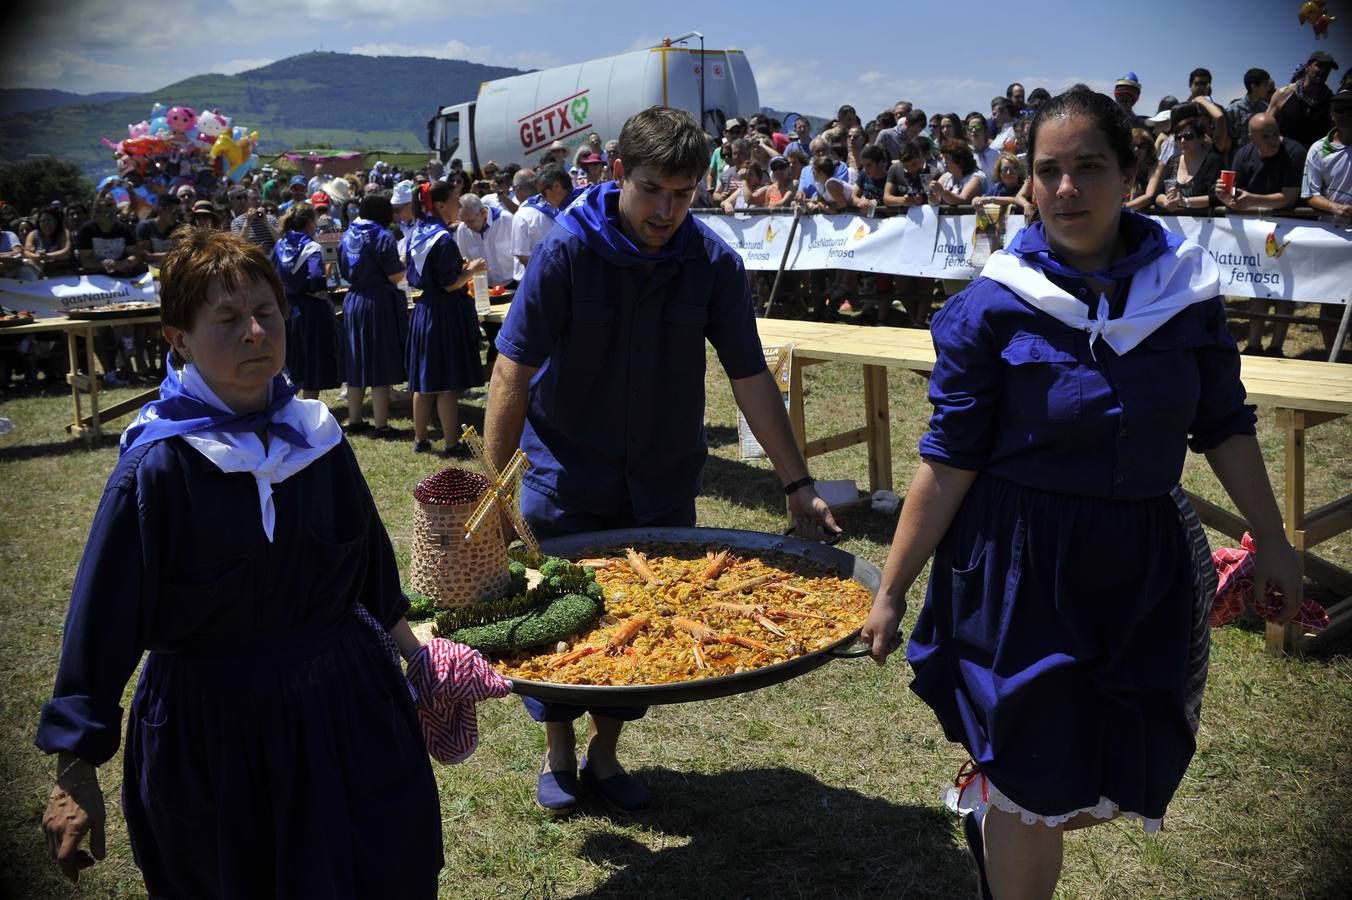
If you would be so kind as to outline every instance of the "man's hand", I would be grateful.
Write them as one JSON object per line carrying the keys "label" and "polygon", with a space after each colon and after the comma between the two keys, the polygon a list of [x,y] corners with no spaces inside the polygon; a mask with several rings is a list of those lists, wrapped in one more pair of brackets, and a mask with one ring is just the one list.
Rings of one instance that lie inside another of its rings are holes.
{"label": "man's hand", "polygon": [[[48,851],[57,862],[63,874],[72,881],[78,881],[79,872],[106,857],[106,807],[94,767],[80,760],[61,767],[62,774],[53,788],[42,820]],[[90,835],[89,852],[79,848],[86,832]]]}
{"label": "man's hand", "polygon": [[821,541],[831,538],[841,533],[841,529],[837,524],[826,502],[820,497],[812,486],[809,485],[799,489],[789,496],[789,502],[794,532],[805,539]]}

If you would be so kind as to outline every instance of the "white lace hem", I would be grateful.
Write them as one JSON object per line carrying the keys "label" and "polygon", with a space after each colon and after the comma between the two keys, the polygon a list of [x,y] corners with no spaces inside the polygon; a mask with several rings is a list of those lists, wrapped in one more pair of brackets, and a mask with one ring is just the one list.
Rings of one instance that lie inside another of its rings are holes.
{"label": "white lace hem", "polygon": [[974,811],[980,817],[988,807],[993,806],[1005,812],[1018,814],[1024,824],[1042,823],[1049,826],[1062,825],[1081,813],[1087,813],[1097,818],[1106,820],[1119,816],[1140,821],[1147,833],[1158,833],[1163,819],[1146,817],[1138,813],[1121,809],[1116,802],[1107,797],[1101,797],[1095,805],[1071,811],[1063,815],[1046,816],[1026,810],[1005,795],[992,783],[979,773],[973,780],[960,789],[950,783],[942,793],[942,800],[949,809],[961,815]]}

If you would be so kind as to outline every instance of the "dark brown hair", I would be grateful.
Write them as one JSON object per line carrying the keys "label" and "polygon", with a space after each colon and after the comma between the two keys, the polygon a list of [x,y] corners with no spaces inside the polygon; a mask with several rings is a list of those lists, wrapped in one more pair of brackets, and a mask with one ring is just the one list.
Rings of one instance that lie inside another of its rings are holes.
{"label": "dark brown hair", "polygon": [[942,144],[941,150],[942,154],[951,158],[957,163],[964,177],[970,175],[977,168],[974,155],[966,142],[958,139],[949,139]]}
{"label": "dark brown hair", "polygon": [[161,324],[190,332],[193,328],[197,314],[206,304],[210,285],[219,281],[226,290],[232,292],[239,290],[249,281],[261,281],[272,289],[284,317],[289,314],[283,288],[275,268],[261,247],[230,233],[214,229],[186,228],[179,231],[160,268]]}
{"label": "dark brown hair", "polygon": [[624,171],[628,174],[645,165],[653,167],[664,176],[690,175],[699,178],[709,169],[711,153],[699,126],[688,112],[664,106],[654,106],[633,115],[625,123],[621,131],[616,155],[623,163]]}

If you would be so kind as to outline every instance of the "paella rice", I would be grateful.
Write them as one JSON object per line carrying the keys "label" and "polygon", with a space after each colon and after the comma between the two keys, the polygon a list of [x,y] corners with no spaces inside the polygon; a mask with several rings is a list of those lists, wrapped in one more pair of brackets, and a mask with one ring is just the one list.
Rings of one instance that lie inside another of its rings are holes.
{"label": "paella rice", "polygon": [[872,598],[868,587],[806,561],[780,553],[740,554],[727,549],[699,549],[684,545],[654,545],[640,548],[608,548],[580,561],[593,567],[604,594],[605,612],[590,630],[553,645],[503,656],[493,662],[498,671],[510,678],[570,685],[655,685],[741,673],[819,651],[851,635],[866,619]]}

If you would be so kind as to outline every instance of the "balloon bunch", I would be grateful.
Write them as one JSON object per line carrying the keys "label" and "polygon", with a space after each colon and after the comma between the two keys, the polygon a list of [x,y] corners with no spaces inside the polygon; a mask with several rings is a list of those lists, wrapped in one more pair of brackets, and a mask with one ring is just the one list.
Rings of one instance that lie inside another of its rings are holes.
{"label": "balloon bunch", "polygon": [[230,119],[213,109],[198,114],[191,107],[177,106],[166,108],[162,103],[155,103],[147,120],[128,125],[127,137],[116,143],[104,137],[103,143],[117,154],[119,173],[124,175],[133,170],[144,176],[152,163],[157,171],[169,177],[184,176],[191,177],[198,168],[210,168],[215,177],[237,182],[257,165],[253,152],[257,145],[258,134],[233,125]]}
{"label": "balloon bunch", "polygon": [[1335,21],[1335,17],[1328,14],[1325,8],[1326,0],[1305,0],[1299,8],[1298,17],[1301,25],[1311,24],[1316,39],[1327,38],[1329,26]]}

